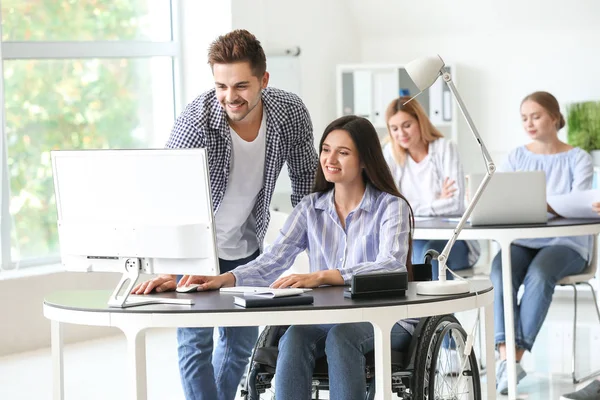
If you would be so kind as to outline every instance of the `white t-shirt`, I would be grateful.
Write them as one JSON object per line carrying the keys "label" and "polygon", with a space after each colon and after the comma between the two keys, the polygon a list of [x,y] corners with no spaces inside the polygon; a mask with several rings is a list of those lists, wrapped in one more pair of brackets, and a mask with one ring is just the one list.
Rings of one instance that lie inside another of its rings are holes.
{"label": "white t-shirt", "polygon": [[227,260],[234,260],[247,257],[254,253],[259,247],[256,230],[256,221],[252,213],[258,194],[263,186],[266,145],[266,114],[263,110],[262,120],[257,136],[254,141],[248,142],[242,139],[231,127],[230,132],[232,144],[232,154],[228,184],[223,199],[215,216],[217,238],[219,258]]}
{"label": "white t-shirt", "polygon": [[[387,144],[384,148],[384,155],[401,193],[407,198],[416,216],[460,215],[465,211],[464,198],[464,175],[457,148],[452,141],[442,138],[429,143],[428,155],[418,164],[407,154],[405,166],[401,166],[394,160],[391,144]],[[443,182],[446,177],[455,181],[456,192],[451,198],[437,199],[442,190]],[[465,241],[469,249],[469,265],[475,265],[480,253],[480,247],[477,241]]]}
{"label": "white t-shirt", "polygon": [[444,179],[439,177],[435,167],[431,159],[431,155],[429,154],[417,164],[410,155],[407,154],[404,172],[400,185],[400,191],[407,199],[413,208],[416,209],[422,205],[431,204],[436,200],[436,193],[432,189],[439,185],[439,180]]}
{"label": "white t-shirt", "polygon": [[[457,148],[452,141],[442,138],[429,142],[428,155],[428,162],[421,167],[426,170],[417,172],[423,177],[416,180],[416,184],[420,185],[421,190],[412,188],[404,180],[405,169],[412,167],[407,166],[409,157],[407,155],[407,161],[404,166],[399,165],[394,158],[391,144],[389,142],[383,149],[386,160],[399,189],[409,200],[416,216],[423,216],[460,215],[465,211],[464,198],[464,175]],[[451,198],[437,198],[443,190],[443,181],[447,177],[455,182],[456,192]],[[428,170],[432,175],[426,176]],[[427,184],[422,180],[427,179]],[[413,166],[417,165],[413,160]],[[405,193],[406,189],[410,194]],[[413,181],[415,180],[413,171]]]}

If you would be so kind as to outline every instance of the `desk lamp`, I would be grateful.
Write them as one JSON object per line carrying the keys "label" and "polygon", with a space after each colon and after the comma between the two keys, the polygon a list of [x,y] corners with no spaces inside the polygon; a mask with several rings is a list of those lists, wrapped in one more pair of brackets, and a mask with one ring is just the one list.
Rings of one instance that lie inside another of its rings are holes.
{"label": "desk lamp", "polygon": [[454,84],[450,73],[444,71],[445,63],[439,55],[435,57],[427,57],[413,60],[404,67],[406,71],[420,92],[408,101],[413,99],[429,87],[441,76],[448,86],[457,103],[460,110],[464,116],[471,131],[479,145],[486,165],[487,172],[472,199],[454,230],[453,234],[442,251],[437,257],[438,263],[439,277],[437,281],[421,282],[417,284],[417,293],[423,295],[447,295],[465,293],[470,292],[469,283],[465,280],[446,280],[446,264],[448,256],[459,234],[495,171],[495,166]]}

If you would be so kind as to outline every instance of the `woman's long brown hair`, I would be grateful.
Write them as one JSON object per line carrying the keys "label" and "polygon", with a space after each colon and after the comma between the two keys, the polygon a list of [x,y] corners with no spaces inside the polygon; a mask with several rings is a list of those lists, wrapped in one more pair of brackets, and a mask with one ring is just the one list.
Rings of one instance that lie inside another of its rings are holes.
{"label": "woman's long brown hair", "polygon": [[[352,115],[337,118],[326,127],[319,144],[319,154],[321,154],[324,141],[333,130],[343,130],[348,132],[358,151],[359,158],[363,166],[363,181],[370,184],[380,191],[402,198],[407,204],[409,208],[409,248],[406,263],[409,279],[412,280],[412,239],[414,227],[414,218],[412,209],[407,199],[398,191],[389,168],[384,158],[380,142],[375,128],[368,119]],[[317,169],[312,192],[325,192],[334,189],[334,183],[326,180],[320,162]]]}

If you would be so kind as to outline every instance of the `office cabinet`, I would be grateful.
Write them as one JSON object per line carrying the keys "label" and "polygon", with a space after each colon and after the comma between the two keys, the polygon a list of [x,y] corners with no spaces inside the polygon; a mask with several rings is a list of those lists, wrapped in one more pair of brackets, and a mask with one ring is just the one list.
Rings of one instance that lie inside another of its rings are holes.
{"label": "office cabinet", "polygon": [[[374,64],[337,65],[337,115],[340,116],[352,114],[362,116],[370,120],[382,136],[387,133],[385,115],[386,109],[392,100],[401,95],[415,96],[418,90],[406,72],[402,65]],[[416,98],[423,107],[434,125],[448,138],[457,141],[457,121],[456,108],[451,93],[443,80],[440,78],[431,86]],[[455,67],[446,66],[446,70],[452,74],[453,80],[457,87]]]}

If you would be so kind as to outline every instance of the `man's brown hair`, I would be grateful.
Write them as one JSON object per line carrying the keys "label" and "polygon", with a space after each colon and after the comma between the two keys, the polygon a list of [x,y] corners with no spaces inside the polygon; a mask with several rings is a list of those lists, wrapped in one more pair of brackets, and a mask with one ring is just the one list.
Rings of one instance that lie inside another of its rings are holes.
{"label": "man's brown hair", "polygon": [[254,75],[261,79],[266,71],[266,58],[262,47],[259,40],[252,34],[246,30],[238,29],[218,37],[210,46],[208,52],[208,62],[212,69],[215,64],[227,64],[239,62],[249,62]]}

